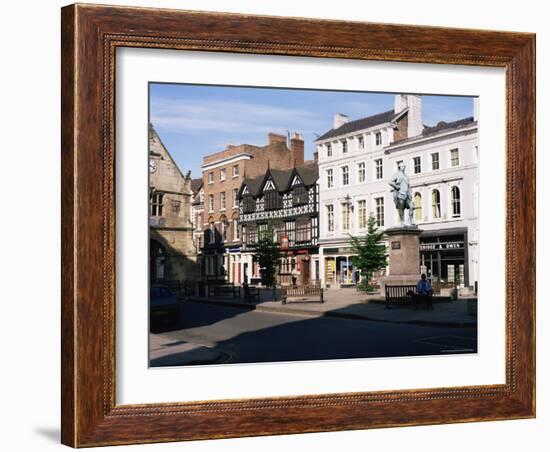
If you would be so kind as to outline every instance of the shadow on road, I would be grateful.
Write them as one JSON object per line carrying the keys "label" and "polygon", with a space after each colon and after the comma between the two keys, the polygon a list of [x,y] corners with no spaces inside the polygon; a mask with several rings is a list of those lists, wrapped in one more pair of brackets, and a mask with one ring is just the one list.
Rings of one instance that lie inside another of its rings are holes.
{"label": "shadow on road", "polygon": [[[231,324],[233,318],[251,312],[238,308],[209,306],[202,315],[196,313],[202,310],[196,306],[188,312],[192,315],[186,316],[183,309],[179,327],[184,338],[186,329],[199,328],[202,335],[215,337],[219,329],[223,331],[212,350],[231,353],[230,363],[251,363],[363,358],[398,357],[469,353],[477,353],[477,327],[462,329],[455,328],[451,329],[441,326],[425,326],[329,317],[325,314],[306,318],[296,315],[256,312],[240,319],[241,324]],[[272,325],[253,324],[255,316],[272,319]],[[178,354],[178,363],[186,362],[185,352]],[[350,312],[348,307],[344,309],[337,309],[327,312]],[[243,328],[243,321],[248,323]]]}

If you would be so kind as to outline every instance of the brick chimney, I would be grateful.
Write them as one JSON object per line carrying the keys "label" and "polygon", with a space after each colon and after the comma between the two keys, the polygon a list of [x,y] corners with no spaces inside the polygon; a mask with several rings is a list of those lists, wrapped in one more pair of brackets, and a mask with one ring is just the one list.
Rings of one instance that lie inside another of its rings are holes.
{"label": "brick chimney", "polygon": [[271,131],[268,135],[268,142],[270,145],[276,143],[281,143],[281,142],[286,144],[287,138],[285,135],[273,133]]}
{"label": "brick chimney", "polygon": [[420,135],[423,129],[422,118],[422,99],[420,95],[404,94],[399,94],[395,96],[394,105],[394,110],[395,114],[399,113],[407,108],[408,108],[407,135],[408,138],[414,137]]}
{"label": "brick chimney", "polygon": [[290,141],[290,147],[294,161],[294,166],[299,166],[304,164],[304,142],[300,133],[294,132]]}

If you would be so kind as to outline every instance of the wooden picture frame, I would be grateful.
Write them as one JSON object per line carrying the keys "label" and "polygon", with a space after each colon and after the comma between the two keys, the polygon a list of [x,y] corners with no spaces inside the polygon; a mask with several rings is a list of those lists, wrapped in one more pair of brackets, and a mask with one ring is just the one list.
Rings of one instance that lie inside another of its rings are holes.
{"label": "wooden picture frame", "polygon": [[[535,417],[535,34],[504,32],[183,11],[85,5],[76,4],[62,8],[62,443],[76,447],[188,440],[493,420]],[[114,119],[115,51],[119,46],[300,56],[502,67],[506,69],[506,211],[506,384],[499,385],[459,387],[197,402],[180,402],[140,405],[116,405],[115,400],[115,128]]]}

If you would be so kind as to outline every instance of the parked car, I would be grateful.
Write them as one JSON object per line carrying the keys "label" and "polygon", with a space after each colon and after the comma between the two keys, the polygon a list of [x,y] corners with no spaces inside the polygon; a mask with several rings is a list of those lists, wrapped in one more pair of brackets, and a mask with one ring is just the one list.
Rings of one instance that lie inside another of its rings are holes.
{"label": "parked car", "polygon": [[153,286],[150,290],[150,302],[149,306],[150,312],[150,326],[151,332],[155,332],[172,328],[177,327],[180,318],[181,302],[178,298],[169,288],[162,286]]}

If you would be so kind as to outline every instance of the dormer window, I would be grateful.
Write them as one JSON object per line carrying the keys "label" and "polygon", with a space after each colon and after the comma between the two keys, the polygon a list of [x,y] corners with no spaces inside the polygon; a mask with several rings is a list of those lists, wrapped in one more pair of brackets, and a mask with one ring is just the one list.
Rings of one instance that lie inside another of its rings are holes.
{"label": "dormer window", "polygon": [[243,213],[251,213],[255,212],[256,208],[256,204],[255,200],[251,194],[246,194],[242,197]]}
{"label": "dormer window", "polygon": [[297,206],[307,204],[308,202],[308,192],[305,187],[301,184],[300,184],[293,186],[292,193],[292,202],[293,206]]}
{"label": "dormer window", "polygon": [[276,189],[273,187],[264,192],[264,210],[273,210],[282,208],[282,197]]}

